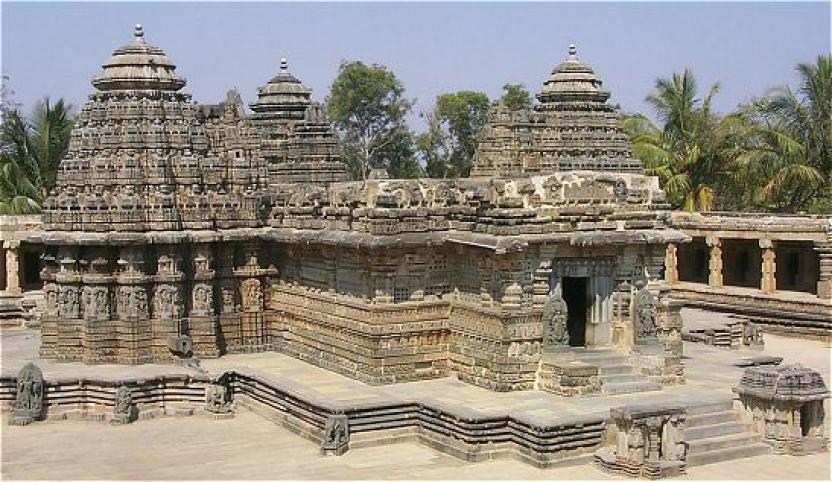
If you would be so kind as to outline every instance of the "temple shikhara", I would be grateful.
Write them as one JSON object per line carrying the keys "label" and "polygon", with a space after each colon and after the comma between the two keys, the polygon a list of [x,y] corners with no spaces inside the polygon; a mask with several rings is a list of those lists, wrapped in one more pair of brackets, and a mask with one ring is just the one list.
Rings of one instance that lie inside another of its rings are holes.
{"label": "temple shikhara", "polygon": [[[249,115],[234,90],[219,105],[196,105],[184,91],[185,82],[164,52],[148,43],[138,26],[131,43],[116,50],[92,82],[95,89],[82,109],[55,188],[45,205],[44,223],[46,311],[43,315],[41,357],[88,363],[165,363],[177,357],[217,357],[227,353],[277,351],[375,385],[454,375],[464,381],[498,391],[540,389],[566,394],[653,389],[682,379],[679,307],[665,300],[663,269],[667,244],[687,237],[669,227],[668,207],[655,177],[644,176],[599,79],[571,45],[568,57],[553,70],[529,112],[494,108],[469,178],[348,181],[339,146],[321,105],[310,101],[310,91],[281,64],[279,73],[259,89]],[[629,378],[603,377],[587,358],[603,363],[613,350],[618,364],[625,355]]]}

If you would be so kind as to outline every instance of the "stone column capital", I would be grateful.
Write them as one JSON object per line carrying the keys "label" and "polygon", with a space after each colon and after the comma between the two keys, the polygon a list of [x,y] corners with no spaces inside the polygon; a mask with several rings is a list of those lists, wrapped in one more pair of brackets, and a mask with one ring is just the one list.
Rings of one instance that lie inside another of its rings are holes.
{"label": "stone column capital", "polygon": [[762,249],[772,249],[774,245],[773,241],[770,239],[764,238],[758,240],[759,247]]}

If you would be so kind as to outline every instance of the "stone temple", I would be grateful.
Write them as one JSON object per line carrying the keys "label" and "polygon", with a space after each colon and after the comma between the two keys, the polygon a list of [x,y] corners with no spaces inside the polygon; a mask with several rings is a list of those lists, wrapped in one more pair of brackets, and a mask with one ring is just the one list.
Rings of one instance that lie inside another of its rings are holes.
{"label": "stone temple", "polygon": [[[682,380],[679,305],[668,300],[663,271],[667,245],[688,239],[670,226],[668,206],[656,178],[644,175],[600,80],[571,46],[568,57],[553,70],[529,112],[494,108],[469,178],[348,181],[339,145],[322,108],[282,60],[279,73],[261,87],[248,115],[234,90],[218,105],[197,105],[183,89],[186,83],[164,51],[147,43],[139,26],[131,43],[114,51],[92,83],[95,89],[80,113],[56,186],[46,202],[43,223],[45,313],[42,317],[42,358],[89,363],[168,363],[184,357],[213,358],[229,353],[276,351],[371,384],[382,384],[450,376],[497,391],[540,389],[565,395],[649,389]],[[623,383],[604,378],[597,369],[609,354],[626,356],[634,374]]]}
{"label": "stone temple", "polygon": [[[323,478],[330,469],[333,478],[456,478],[442,467],[474,473],[469,463],[484,462],[483,477],[540,478],[540,472],[521,472],[506,459],[538,469],[579,468],[638,478],[755,476],[828,479],[829,343],[789,339],[770,332],[829,337],[832,321],[832,217],[761,215],[746,213],[671,213],[656,178],[645,175],[599,78],[570,45],[567,58],[553,69],[529,110],[493,107],[467,179],[349,179],[338,139],[322,107],[283,61],[246,110],[240,92],[232,91],[217,105],[196,104],[184,90],[186,83],[164,51],[149,44],[138,25],[132,42],[114,51],[92,83],[95,89],[81,111],[42,217],[0,218],[0,326],[0,420],[3,424],[3,475],[18,478],[94,478],[135,472],[151,478]],[[110,423],[106,430],[46,425],[68,419]],[[389,447],[415,442],[465,462],[451,464],[436,454]],[[183,450],[162,452],[135,442],[148,436]],[[158,417],[174,419],[120,432],[119,426]],[[384,446],[384,458],[352,453]],[[275,465],[273,455],[289,448],[293,456]],[[714,472],[700,472],[701,465],[730,461]],[[692,307],[743,313],[744,320]],[[341,462],[319,464],[319,457],[347,455]],[[798,461],[770,454],[808,455]],[[210,424],[223,419],[223,437]],[[9,327],[24,312],[24,326]],[[247,464],[216,463],[238,458]],[[262,428],[264,420],[283,429]]]}

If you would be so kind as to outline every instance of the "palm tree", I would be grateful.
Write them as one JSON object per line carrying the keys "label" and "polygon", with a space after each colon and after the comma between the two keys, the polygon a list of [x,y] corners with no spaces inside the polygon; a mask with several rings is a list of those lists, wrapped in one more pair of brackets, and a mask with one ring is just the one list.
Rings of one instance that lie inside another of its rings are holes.
{"label": "palm tree", "polygon": [[55,182],[59,163],[68,150],[70,135],[74,119],[71,114],[71,106],[61,99],[52,105],[47,97],[37,104],[30,120],[25,119],[16,109],[4,112],[2,127],[0,131],[0,214],[22,214],[38,212],[42,201]]}
{"label": "palm tree", "polygon": [[737,120],[731,116],[721,117],[713,114],[711,107],[713,96],[719,91],[719,83],[711,86],[703,100],[697,97],[697,84],[692,70],[686,69],[669,77],[656,79],[655,89],[646,99],[663,125],[658,127],[642,114],[625,117],[624,127],[630,136],[633,144],[633,155],[644,163],[647,173],[658,176],[671,204],[675,207],[690,211],[699,210],[711,210],[715,206],[717,187],[727,176],[727,158],[735,151],[733,131]]}
{"label": "palm tree", "polygon": [[756,124],[756,141],[740,159],[743,169],[766,181],[761,184],[759,202],[766,207],[780,211],[821,210],[822,203],[832,201],[832,55],[819,55],[815,64],[801,63],[796,68],[801,78],[800,86],[796,94],[790,87],[779,87],[771,90],[767,95],[745,107],[744,114]]}

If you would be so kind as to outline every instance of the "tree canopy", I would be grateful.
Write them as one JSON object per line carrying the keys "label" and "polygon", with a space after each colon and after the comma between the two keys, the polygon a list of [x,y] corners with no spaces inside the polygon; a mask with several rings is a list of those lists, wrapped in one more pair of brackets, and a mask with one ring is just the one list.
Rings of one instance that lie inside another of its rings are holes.
{"label": "tree canopy", "polygon": [[5,99],[0,130],[0,214],[26,214],[39,212],[43,200],[51,188],[55,185],[58,166],[68,149],[71,130],[74,120],[71,111],[71,106],[61,99],[53,104],[46,98],[38,102],[30,118],[25,118],[14,104]]}
{"label": "tree canopy", "polygon": [[465,177],[469,176],[471,164],[477,145],[479,135],[488,120],[489,98],[484,92],[460,91],[438,95],[433,111],[425,116],[428,124],[428,130],[417,137],[417,145],[426,165],[426,172],[429,177],[444,178]]}
{"label": "tree canopy", "polygon": [[530,108],[532,104],[533,100],[532,96],[523,84],[515,84],[507,83],[503,85],[503,93],[499,101],[499,102],[507,107],[511,110],[521,110]]}
{"label": "tree canopy", "polygon": [[354,177],[362,180],[366,179],[371,169],[385,168],[392,177],[411,177],[420,174],[420,169],[414,158],[415,147],[412,134],[406,122],[406,117],[410,113],[413,102],[404,95],[405,89],[393,72],[381,65],[367,65],[360,61],[350,61],[341,63],[338,73],[331,86],[327,106],[330,117],[344,144],[345,159]]}

